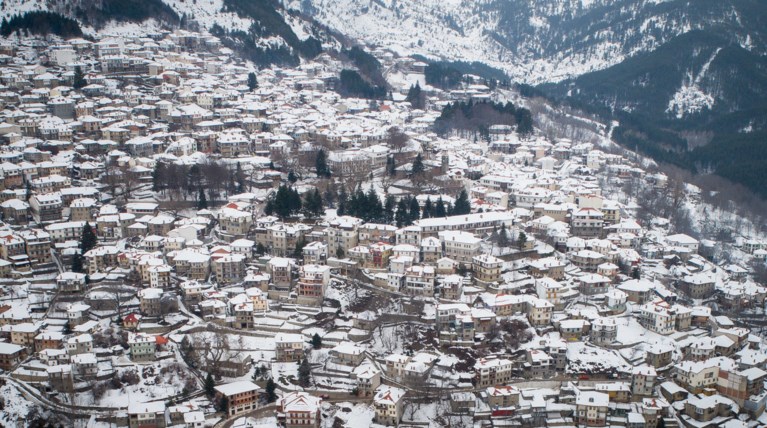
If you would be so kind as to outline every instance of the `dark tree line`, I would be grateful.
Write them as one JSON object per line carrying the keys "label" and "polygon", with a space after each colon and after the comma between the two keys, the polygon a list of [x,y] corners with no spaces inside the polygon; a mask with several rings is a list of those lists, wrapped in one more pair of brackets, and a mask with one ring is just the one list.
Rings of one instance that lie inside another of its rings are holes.
{"label": "dark tree line", "polygon": [[352,61],[359,71],[359,73],[367,78],[373,85],[386,88],[387,83],[381,72],[381,64],[375,57],[358,46],[355,46],[350,49],[342,51],[342,54]]}
{"label": "dark tree line", "polygon": [[[359,187],[350,195],[342,188],[339,196],[337,211],[337,215],[347,215],[360,218],[365,222],[388,223],[394,217],[391,211],[387,212],[387,206],[389,210],[393,209],[393,200],[383,203],[374,188],[371,187],[366,193]],[[391,196],[386,197],[391,199]]]}
{"label": "dark tree line", "polygon": [[283,219],[296,215],[301,212],[303,203],[299,194],[295,189],[286,185],[280,185],[276,193],[270,196],[266,203],[265,212],[268,215],[275,215]]}
{"label": "dark tree line", "polygon": [[19,31],[40,35],[56,34],[64,38],[82,37],[83,33],[77,21],[53,12],[43,11],[31,11],[20,15],[14,15],[9,20],[3,19],[0,25],[0,35],[7,37],[13,33]]}
{"label": "dark tree line", "polygon": [[431,63],[425,68],[424,77],[427,84],[445,89],[453,88],[461,83],[463,76],[462,72],[446,64],[440,63]]}
{"label": "dark tree line", "polygon": [[489,137],[489,128],[493,125],[516,125],[516,130],[519,135],[530,135],[533,130],[533,122],[531,112],[525,108],[517,108],[511,103],[476,102],[470,101],[466,102],[462,101],[448,104],[444,107],[439,118],[435,122],[435,130],[439,133],[444,135],[454,130],[460,130],[478,133],[485,138]]}
{"label": "dark tree line", "polygon": [[419,83],[417,81],[416,84],[411,86],[406,97],[406,101],[411,103],[412,107],[415,109],[425,109],[425,105],[426,97],[421,88]]}
{"label": "dark tree line", "polygon": [[414,196],[407,195],[397,200],[391,195],[387,195],[382,202],[376,191],[372,187],[366,192],[359,188],[349,196],[343,188],[340,193],[337,210],[337,215],[347,215],[359,218],[366,222],[394,224],[399,227],[411,225],[414,221],[424,218],[442,217],[466,214],[472,212],[467,192],[463,189],[457,197],[454,205],[444,201],[440,195],[435,201],[428,196],[422,208]]}
{"label": "dark tree line", "polygon": [[372,84],[366,81],[357,71],[345,69],[341,71],[337,88],[337,92],[341,95],[347,97],[354,97],[372,99],[383,99],[387,94],[386,87]]}

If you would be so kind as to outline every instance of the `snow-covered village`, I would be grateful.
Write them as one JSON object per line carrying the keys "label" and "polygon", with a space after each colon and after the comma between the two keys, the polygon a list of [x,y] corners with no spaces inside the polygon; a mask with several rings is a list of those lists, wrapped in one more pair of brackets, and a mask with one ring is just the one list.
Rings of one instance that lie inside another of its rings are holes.
{"label": "snow-covered village", "polygon": [[[502,83],[464,73],[449,91],[426,83],[423,61],[374,45],[335,56],[324,52],[293,67],[256,67],[206,31],[175,30],[81,38],[11,34],[0,40],[0,364],[0,425],[5,427],[264,428],[403,426],[410,427],[753,427],[767,425],[767,346],[763,338],[767,245],[754,217],[611,140],[611,125],[557,109]],[[375,60],[389,89],[375,100],[343,95],[339,88],[355,82],[349,73]]]}

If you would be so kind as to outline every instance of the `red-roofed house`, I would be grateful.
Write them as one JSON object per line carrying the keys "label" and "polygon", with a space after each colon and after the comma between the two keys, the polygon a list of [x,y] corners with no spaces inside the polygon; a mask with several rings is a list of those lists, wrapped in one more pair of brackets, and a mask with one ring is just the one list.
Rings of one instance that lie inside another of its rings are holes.
{"label": "red-roofed house", "polygon": [[128,315],[123,319],[123,327],[126,329],[136,329],[142,317],[138,314],[132,313]]}
{"label": "red-roofed house", "polygon": [[375,422],[380,424],[397,426],[402,416],[403,398],[405,394],[405,390],[395,387],[386,385],[382,385],[377,388],[374,398],[374,404],[376,413],[375,418]]}

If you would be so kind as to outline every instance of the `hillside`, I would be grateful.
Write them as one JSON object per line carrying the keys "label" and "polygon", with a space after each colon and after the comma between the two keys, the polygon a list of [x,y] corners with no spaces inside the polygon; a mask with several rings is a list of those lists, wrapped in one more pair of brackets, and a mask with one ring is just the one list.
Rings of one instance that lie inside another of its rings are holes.
{"label": "hillside", "polygon": [[728,34],[733,41],[758,52],[764,52],[764,6],[755,0],[696,1],[693,8],[687,1],[629,0],[488,0],[474,1],[462,0],[405,2],[393,0],[286,0],[287,7],[300,10],[321,22],[350,36],[406,54],[416,53],[439,58],[483,62],[506,71],[514,79],[529,83],[560,81],[589,72],[607,68],[639,53],[653,50],[680,35],[695,29]]}
{"label": "hillside", "polygon": [[[220,37],[223,43],[259,65],[278,64],[297,65],[301,58],[312,58],[323,50],[323,43],[334,47],[339,43],[311,19],[284,10],[276,0],[204,0],[196,1],[174,0],[143,0],[138,2],[126,0],[79,0],[71,1],[57,0],[39,1],[9,0],[2,3],[2,17],[9,21],[16,17],[18,22],[28,12],[50,12],[63,16],[62,22],[67,23],[65,19],[73,19],[80,25],[80,30],[67,30],[63,36],[79,35],[79,31],[87,35],[98,33],[119,34],[145,34],[154,30],[170,30],[182,27],[193,29],[205,29]],[[33,21],[28,16],[25,21]],[[60,22],[55,28],[62,27]]]}

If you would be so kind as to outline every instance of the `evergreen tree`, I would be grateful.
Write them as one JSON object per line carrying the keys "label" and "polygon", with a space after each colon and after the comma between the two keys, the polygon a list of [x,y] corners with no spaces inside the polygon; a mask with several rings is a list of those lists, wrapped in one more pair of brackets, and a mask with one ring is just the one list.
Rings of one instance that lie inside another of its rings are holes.
{"label": "evergreen tree", "polygon": [[396,199],[391,195],[387,195],[384,205],[384,219],[385,223],[390,224],[394,221],[395,213]]}
{"label": "evergreen tree", "polygon": [[326,178],[331,176],[331,172],[328,166],[327,162],[327,158],[324,149],[320,149],[317,153],[317,156],[315,162],[315,169],[318,177],[326,177]]}
{"label": "evergreen tree", "polygon": [[419,153],[414,160],[412,164],[411,171],[411,176],[415,177],[419,177],[423,174],[425,169],[424,166],[421,154]]}
{"label": "evergreen tree", "polygon": [[296,243],[293,254],[293,258],[298,259],[302,259],[303,255],[303,249],[306,245],[306,241],[302,238],[301,238],[296,241]]}
{"label": "evergreen tree", "polygon": [[338,198],[337,215],[342,216],[347,215],[348,194],[346,193],[345,187],[341,186],[341,189],[339,193]]}
{"label": "evergreen tree", "polygon": [[277,400],[275,399],[277,398],[276,391],[276,385],[272,378],[269,378],[265,386],[266,399],[268,403],[272,403]]}
{"label": "evergreen tree", "polygon": [[462,189],[457,198],[454,206],[452,211],[452,215],[460,215],[467,214],[471,213],[471,205],[469,200],[468,195],[465,189]]}
{"label": "evergreen tree", "polygon": [[507,230],[505,224],[502,224],[499,232],[498,233],[498,243],[499,247],[507,247],[509,244],[509,240]]}
{"label": "evergreen tree", "polygon": [[306,193],[304,199],[303,205],[304,209],[306,215],[310,217],[320,217],[323,213],[323,203],[321,195],[318,189],[315,189]]}
{"label": "evergreen tree", "polygon": [[394,176],[396,173],[396,165],[395,160],[393,156],[387,156],[386,165],[386,171],[390,176]]}
{"label": "evergreen tree", "polygon": [[248,87],[251,92],[255,90],[258,86],[257,78],[255,72],[251,72],[248,74],[247,83]]}
{"label": "evergreen tree", "polygon": [[73,88],[78,90],[86,86],[87,84],[81,67],[80,66],[76,66],[74,70],[73,87]]}
{"label": "evergreen tree", "polygon": [[165,189],[166,179],[165,173],[167,168],[163,162],[157,162],[154,169],[152,173],[152,191],[157,192]]}
{"label": "evergreen tree", "polygon": [[254,383],[259,381],[261,378],[262,371],[260,366],[256,366],[254,369],[251,379]]}
{"label": "evergreen tree", "polygon": [[28,203],[33,194],[31,184],[28,180],[25,184],[25,199]]}
{"label": "evergreen tree", "polygon": [[411,103],[412,107],[415,109],[425,109],[425,96],[422,92],[419,82],[416,82],[416,84],[411,86],[406,97],[406,101]]}
{"label": "evergreen tree", "polygon": [[[302,205],[301,198],[297,191],[290,187],[283,185],[281,185],[273,198],[272,208],[274,212],[274,214],[283,219],[300,212]],[[267,209],[268,208],[268,201],[267,204]]]}
{"label": "evergreen tree", "polygon": [[369,207],[368,204],[367,197],[360,187],[358,186],[354,193],[351,195],[347,209],[348,215],[358,217],[363,219],[368,218]]}
{"label": "evergreen tree", "polygon": [[419,219],[420,217],[420,207],[418,202],[416,198],[412,197],[411,199],[410,197],[409,208],[409,218],[411,223]]}
{"label": "evergreen tree", "polygon": [[440,195],[435,205],[433,211],[433,217],[445,217],[447,214],[445,207],[445,203]]}
{"label": "evergreen tree", "polygon": [[395,217],[396,225],[398,228],[406,226],[411,224],[408,204],[405,198],[401,198],[398,203],[396,212]]}
{"label": "evergreen tree", "polygon": [[225,413],[223,414],[228,414],[229,406],[229,401],[227,397],[226,396],[222,396],[219,401],[218,404],[218,409],[219,411]]}
{"label": "evergreen tree", "polygon": [[292,184],[294,184],[298,179],[296,175],[293,171],[290,171],[288,175],[288,181]]}
{"label": "evergreen tree", "polygon": [[313,349],[320,349],[322,346],[322,339],[319,335],[318,333],[315,333],[312,338],[311,344],[312,344]]}
{"label": "evergreen tree", "polygon": [[92,249],[96,247],[98,239],[88,221],[86,223],[83,227],[81,237],[80,246],[81,252],[83,255]]}
{"label": "evergreen tree", "polygon": [[525,233],[526,232],[520,231],[517,244],[520,250],[523,249],[527,241],[527,237]]}
{"label": "evergreen tree", "polygon": [[256,246],[256,254],[260,255],[264,255],[266,252],[266,248],[263,244],[259,242]]}
{"label": "evergreen tree", "polygon": [[269,216],[273,215],[275,210],[274,203],[274,199],[270,197],[266,202],[264,209],[264,213],[268,216]]}
{"label": "evergreen tree", "polygon": [[433,207],[432,201],[431,201],[430,197],[427,197],[421,214],[421,218],[428,218],[432,217]]}
{"label": "evergreen tree", "polygon": [[378,195],[374,188],[371,186],[366,196],[367,212],[367,217],[366,221],[371,222],[371,221],[378,222],[383,221],[384,217],[384,208]]}
{"label": "evergreen tree", "polygon": [[207,209],[208,207],[207,199],[204,191],[202,187],[199,187],[198,191],[198,195],[197,208],[199,210],[203,209]]}
{"label": "evergreen tree", "polygon": [[306,357],[304,357],[299,366],[298,371],[298,377],[299,385],[303,387],[308,387],[311,382],[311,367]]}
{"label": "evergreen tree", "polygon": [[291,187],[288,193],[288,202],[291,214],[296,214],[300,212],[302,207],[302,203],[301,198],[297,190],[296,190]]}
{"label": "evergreen tree", "polygon": [[210,398],[214,396],[215,394],[215,382],[210,372],[208,372],[204,382],[204,390],[206,395]]}
{"label": "evergreen tree", "polygon": [[77,273],[84,273],[83,258],[82,254],[78,253],[73,256],[72,262],[71,271]]}

